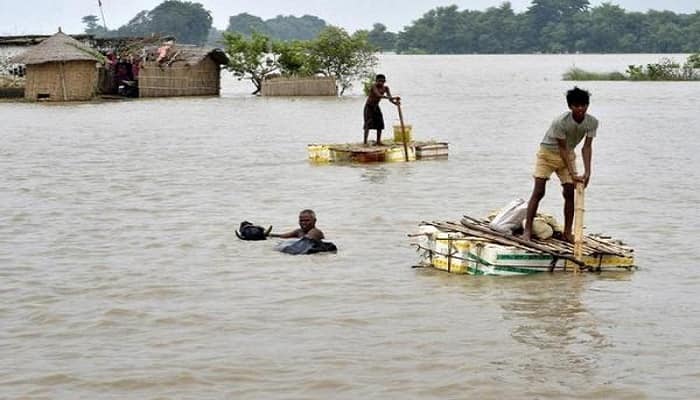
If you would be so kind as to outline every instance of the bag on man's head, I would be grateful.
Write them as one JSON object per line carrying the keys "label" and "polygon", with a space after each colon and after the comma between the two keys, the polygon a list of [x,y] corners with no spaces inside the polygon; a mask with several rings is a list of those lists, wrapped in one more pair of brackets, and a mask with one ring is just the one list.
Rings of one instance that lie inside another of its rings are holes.
{"label": "bag on man's head", "polygon": [[244,221],[240,223],[239,229],[235,232],[237,237],[242,240],[256,241],[259,240],[265,240],[271,231],[273,226],[270,226],[266,229],[259,225],[255,225],[248,221]]}

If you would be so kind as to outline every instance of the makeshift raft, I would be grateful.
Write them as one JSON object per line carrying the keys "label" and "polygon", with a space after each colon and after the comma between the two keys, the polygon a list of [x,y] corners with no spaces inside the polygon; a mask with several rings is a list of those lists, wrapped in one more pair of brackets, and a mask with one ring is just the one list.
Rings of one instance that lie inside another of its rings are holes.
{"label": "makeshift raft", "polygon": [[394,125],[394,140],[384,140],[382,146],[366,145],[362,143],[336,144],[309,144],[307,148],[309,161],[314,163],[349,162],[365,163],[380,162],[400,162],[420,160],[443,159],[448,158],[448,143],[436,141],[413,141],[412,136],[412,126],[407,124],[403,126]]}
{"label": "makeshift raft", "polygon": [[580,271],[602,272],[617,271],[631,271],[635,269],[633,249],[619,241],[603,235],[588,235],[584,236],[583,257],[578,261],[573,255],[573,244],[552,238],[545,241],[536,240],[526,241],[516,236],[501,233],[490,228],[487,220],[479,220],[466,216],[459,222],[422,222],[421,233],[412,236],[420,239],[417,243],[412,243],[421,253],[420,265],[458,274],[481,275],[525,275],[544,272],[573,271],[577,265]]}
{"label": "makeshift raft", "polygon": [[368,163],[375,162],[398,162],[433,159],[446,159],[448,156],[448,143],[444,142],[431,142],[408,142],[405,150],[403,143],[387,142],[380,146],[369,146],[361,143],[349,144],[311,144],[307,146],[309,162],[317,163],[346,162]]}

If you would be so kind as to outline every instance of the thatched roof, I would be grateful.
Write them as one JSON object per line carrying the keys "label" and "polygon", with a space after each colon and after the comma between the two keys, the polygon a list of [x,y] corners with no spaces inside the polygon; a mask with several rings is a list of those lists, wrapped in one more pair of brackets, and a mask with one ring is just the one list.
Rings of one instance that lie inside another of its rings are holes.
{"label": "thatched roof", "polygon": [[26,64],[39,64],[52,62],[71,61],[101,61],[98,57],[98,52],[94,49],[59,31],[59,32],[44,40],[39,44],[30,48],[26,51],[10,59],[12,63]]}
{"label": "thatched roof", "polygon": [[[217,48],[205,47],[190,45],[175,44],[171,50],[169,51],[167,59],[164,61],[169,65],[184,65],[193,66],[198,64],[208,57],[220,65],[226,65],[229,61],[227,54],[221,49]],[[147,48],[147,60],[151,61],[157,58],[157,47],[151,47]]]}
{"label": "thatched roof", "polygon": [[182,50],[176,62],[181,61],[185,62],[188,65],[196,65],[208,57],[210,57],[220,65],[228,64],[229,59],[225,52],[218,48],[194,47],[182,47],[181,45]]}

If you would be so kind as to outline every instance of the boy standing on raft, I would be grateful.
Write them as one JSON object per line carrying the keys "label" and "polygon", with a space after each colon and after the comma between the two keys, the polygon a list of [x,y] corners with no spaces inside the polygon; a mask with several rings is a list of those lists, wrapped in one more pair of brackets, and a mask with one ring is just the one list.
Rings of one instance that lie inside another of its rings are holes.
{"label": "boy standing on raft", "polygon": [[385,86],[386,78],[382,73],[375,76],[375,82],[370,89],[364,108],[364,145],[368,145],[368,136],[370,130],[377,130],[376,146],[382,145],[381,140],[381,135],[382,131],[385,127],[384,122],[383,115],[379,105],[380,99],[388,99],[391,103],[396,105],[400,101],[400,97],[392,97],[388,86]]}
{"label": "boy standing on raft", "polygon": [[[591,115],[587,114],[587,109],[590,103],[590,92],[575,87],[566,93],[567,104],[570,110],[555,119],[546,133],[540,145],[535,166],[533,191],[528,204],[527,215],[524,230],[523,239],[531,241],[533,220],[536,215],[540,200],[544,197],[546,184],[552,173],[556,173],[563,187],[564,207],[564,228],[563,239],[573,243],[572,228],[574,213],[574,206],[575,183],[581,183],[587,186],[591,175],[592,143],[599,124],[597,119]],[[585,138],[582,150],[583,162],[585,171],[583,176],[577,175],[574,148]]]}

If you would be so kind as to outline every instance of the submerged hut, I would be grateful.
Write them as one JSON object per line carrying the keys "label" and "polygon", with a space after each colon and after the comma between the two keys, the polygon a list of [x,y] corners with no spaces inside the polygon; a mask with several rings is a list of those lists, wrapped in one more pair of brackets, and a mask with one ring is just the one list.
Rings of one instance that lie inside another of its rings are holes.
{"label": "submerged hut", "polygon": [[26,71],[25,98],[31,100],[66,101],[91,99],[96,93],[98,78],[98,62],[102,61],[97,51],[65,34],[59,30],[56,34],[44,40],[39,44],[12,58],[11,62],[26,65]]}
{"label": "submerged hut", "polygon": [[221,49],[200,47],[184,45],[166,45],[157,49],[156,53],[150,52],[145,61],[141,64],[138,79],[139,97],[194,96],[219,95],[220,91],[220,77],[221,65],[228,65],[228,57]]}
{"label": "submerged hut", "polygon": [[261,92],[262,96],[336,96],[338,94],[335,77],[329,77],[323,76],[321,77],[312,76],[308,77],[274,77],[265,79],[262,83]]}

